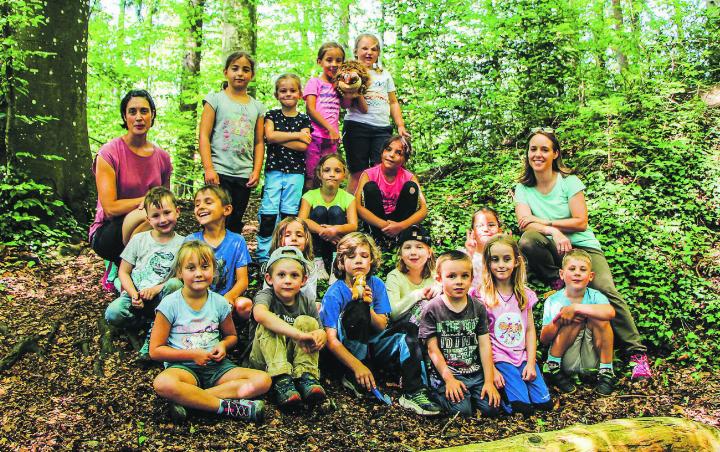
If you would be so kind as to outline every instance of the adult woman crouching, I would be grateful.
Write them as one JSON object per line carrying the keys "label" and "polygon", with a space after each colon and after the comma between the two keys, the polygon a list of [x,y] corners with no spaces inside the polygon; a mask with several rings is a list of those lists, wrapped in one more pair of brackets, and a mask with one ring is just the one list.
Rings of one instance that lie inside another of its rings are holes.
{"label": "adult woman crouching", "polygon": [[524,172],[515,188],[515,209],[519,227],[523,232],[519,244],[523,254],[528,262],[529,271],[554,289],[560,289],[563,283],[559,277],[562,255],[574,248],[584,249],[591,257],[592,269],[595,274],[590,286],[606,295],[616,312],[612,325],[617,338],[624,342],[633,367],[632,378],[650,377],[651,373],[646,355],[646,350],[626,302],[615,286],[609,266],[599,243],[588,223],[588,212],[584,194],[585,186],[573,172],[563,164],[559,141],[552,130],[534,129],[530,141],[524,164]]}
{"label": "adult woman crouching", "polygon": [[[147,140],[147,134],[154,123],[156,112],[154,101],[146,90],[131,90],[121,99],[120,110],[122,127],[128,130],[126,134],[113,140],[102,146],[94,160],[93,166],[98,196],[97,207],[95,219],[89,230],[89,240],[92,248],[100,257],[117,265],[120,260],[120,255],[130,238],[134,233],[149,229],[143,205],[144,196],[150,188],[162,185],[169,188],[172,167],[169,154],[165,151]],[[112,278],[108,278],[109,265],[102,283],[109,290],[112,285]]]}

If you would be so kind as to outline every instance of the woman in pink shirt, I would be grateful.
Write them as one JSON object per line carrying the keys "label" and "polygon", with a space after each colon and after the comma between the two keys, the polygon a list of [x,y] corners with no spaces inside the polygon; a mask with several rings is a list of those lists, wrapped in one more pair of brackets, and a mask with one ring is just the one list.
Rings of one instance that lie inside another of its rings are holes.
{"label": "woman in pink shirt", "polygon": [[169,188],[172,167],[168,153],[147,140],[147,133],[154,123],[156,112],[154,101],[146,90],[131,90],[122,99],[120,109],[122,120],[122,127],[128,130],[126,134],[112,140],[100,148],[93,164],[98,196],[95,220],[89,229],[89,240],[92,248],[101,257],[118,265],[120,255],[130,238],[134,233],[149,229],[143,205],[144,196],[150,188],[161,185]]}
{"label": "woman in pink shirt", "polygon": [[425,200],[416,177],[404,167],[410,157],[411,149],[409,142],[399,134],[389,138],[383,146],[380,163],[364,171],[361,176],[355,193],[357,204],[358,215],[368,225],[375,240],[385,249],[393,248],[400,233],[411,226],[422,222],[426,217],[428,212]]}

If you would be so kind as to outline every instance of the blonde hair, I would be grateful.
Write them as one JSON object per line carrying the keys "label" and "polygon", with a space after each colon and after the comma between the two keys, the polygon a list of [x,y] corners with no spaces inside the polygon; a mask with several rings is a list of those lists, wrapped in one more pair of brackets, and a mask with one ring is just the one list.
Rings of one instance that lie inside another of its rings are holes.
{"label": "blonde hair", "polygon": [[517,265],[512,272],[511,279],[514,295],[521,311],[527,306],[528,300],[526,293],[526,273],[525,262],[520,252],[519,246],[512,236],[501,234],[490,239],[486,245],[483,254],[483,269],[481,285],[478,287],[478,291],[485,304],[489,308],[495,308],[499,303],[499,299],[494,280],[490,267],[491,263],[491,254],[492,246],[496,244],[503,244],[508,246],[512,249]]}
{"label": "blonde hair", "polygon": [[379,60],[381,52],[381,43],[378,37],[372,34],[368,33],[362,33],[356,37],[355,41],[354,50],[354,55],[357,60],[357,53],[359,45],[361,40],[366,38],[374,40],[378,49],[378,61],[374,65],[373,69],[378,73],[382,73],[382,69],[379,64]]}
{"label": "blonde hair", "polygon": [[172,274],[179,277],[184,263],[191,257],[196,257],[201,262],[211,264],[213,268],[213,279],[212,283],[215,284],[218,278],[218,267],[215,258],[213,249],[206,243],[199,240],[191,240],[183,243],[177,253]]}
{"label": "blonde hair", "polygon": [[368,276],[373,275],[380,265],[382,260],[381,253],[372,237],[362,232],[352,232],[344,236],[337,244],[337,253],[334,264],[333,272],[336,277],[341,280],[345,279],[347,272],[342,266],[345,258],[355,254],[357,249],[361,246],[367,246],[370,252],[371,262],[371,267]]}
{"label": "blonde hair", "polygon": [[195,200],[200,193],[208,191],[214,194],[220,201],[223,206],[231,205],[232,201],[230,196],[225,189],[217,185],[207,184],[202,187],[196,191],[194,198]]}
{"label": "blonde hair", "polygon": [[[423,242],[419,242],[427,246],[429,251],[429,255],[421,273],[421,278],[426,279],[432,277],[435,266],[435,260],[433,250],[431,246]],[[397,255],[398,257],[398,261],[396,267],[401,273],[406,274],[409,272],[409,269],[405,263],[402,258],[402,250],[404,243],[403,242],[398,249]]]}
{"label": "blonde hair", "polygon": [[158,186],[150,189],[146,194],[143,203],[145,210],[152,206],[158,209],[162,209],[164,203],[167,202],[171,203],[173,207],[177,208],[177,202],[173,192],[163,186]]}
{"label": "blonde hair", "polygon": [[290,73],[284,73],[277,78],[275,82],[275,89],[274,93],[276,97],[277,96],[280,85],[281,82],[287,80],[291,80],[295,82],[298,89],[302,94],[302,84],[301,80],[297,75]]}
{"label": "blonde hair", "polygon": [[586,262],[589,266],[589,270],[592,270],[592,263],[590,254],[584,250],[580,249],[572,249],[565,254],[562,260],[562,268],[565,268],[570,259],[582,260]]}
{"label": "blonde hair", "polygon": [[271,242],[270,253],[282,246],[284,246],[282,242],[286,229],[291,223],[296,222],[302,225],[306,241],[304,250],[300,250],[303,252],[303,256],[308,260],[313,260],[314,256],[311,233],[307,224],[304,220],[294,216],[288,216],[281,220],[277,225],[273,233]]}
{"label": "blonde hair", "polygon": [[436,275],[441,275],[441,270],[442,266],[445,262],[452,261],[461,261],[466,263],[470,267],[472,276],[474,271],[472,261],[470,257],[464,252],[456,250],[451,250],[440,255],[437,260],[435,268]]}

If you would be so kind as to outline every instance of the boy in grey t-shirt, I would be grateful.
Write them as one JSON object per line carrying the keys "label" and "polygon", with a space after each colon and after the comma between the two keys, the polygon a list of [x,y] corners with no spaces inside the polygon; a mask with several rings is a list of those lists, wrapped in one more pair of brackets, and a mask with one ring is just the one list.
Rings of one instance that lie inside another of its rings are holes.
{"label": "boy in grey t-shirt", "polygon": [[106,322],[117,327],[139,329],[149,324],[154,315],[154,309],[165,294],[177,290],[174,283],[165,283],[169,276],[177,253],[185,238],[174,231],[179,213],[174,195],[166,187],[154,187],[145,196],[144,202],[147,218],[152,230],[136,234],[130,240],[121,255],[121,262],[118,276],[122,284],[123,293],[107,307],[105,314]]}
{"label": "boy in grey t-shirt", "polygon": [[307,270],[310,263],[306,261],[301,251],[294,246],[286,246],[275,249],[267,263],[265,278],[271,288],[262,290],[255,296],[251,320],[251,338],[253,342],[249,358],[250,367],[268,372],[273,380],[272,388],[279,406],[285,408],[295,406],[304,400],[309,405],[320,403],[326,398],[326,394],[319,382],[318,352],[326,345],[326,334],[320,323],[316,305],[301,294],[300,289],[307,279]]}

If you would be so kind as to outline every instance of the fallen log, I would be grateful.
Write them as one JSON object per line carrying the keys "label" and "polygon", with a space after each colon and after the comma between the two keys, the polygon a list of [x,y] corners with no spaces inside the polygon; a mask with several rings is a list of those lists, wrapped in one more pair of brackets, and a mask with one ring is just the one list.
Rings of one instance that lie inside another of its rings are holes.
{"label": "fallen log", "polygon": [[617,419],[593,425],[578,424],[561,430],[541,433],[528,433],[490,442],[477,443],[436,450],[446,452],[495,451],[512,451],[516,450],[533,451],[584,451],[609,450],[720,450],[720,430],[707,425],[683,418],[659,417],[647,417],[649,418]]}

